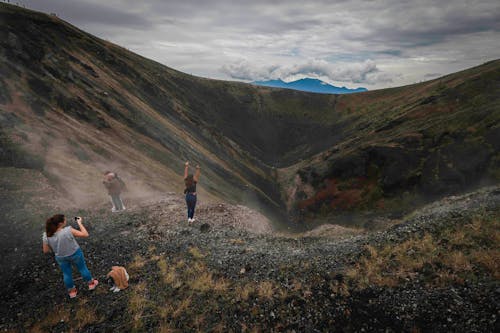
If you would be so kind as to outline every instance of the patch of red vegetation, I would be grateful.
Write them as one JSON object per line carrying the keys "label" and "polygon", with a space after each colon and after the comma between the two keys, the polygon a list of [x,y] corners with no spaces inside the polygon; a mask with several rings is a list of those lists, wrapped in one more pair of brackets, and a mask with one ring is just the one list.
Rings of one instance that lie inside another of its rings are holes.
{"label": "patch of red vegetation", "polygon": [[316,192],[314,196],[305,200],[299,201],[297,205],[299,209],[303,209],[315,206],[319,202],[323,202],[329,199],[332,199],[339,193],[337,180],[333,179],[328,179],[324,182],[326,183],[326,187]]}
{"label": "patch of red vegetation", "polygon": [[363,190],[359,189],[351,189],[342,191],[333,199],[329,206],[333,209],[350,209],[355,207],[359,205],[362,200],[362,196]]}
{"label": "patch of red vegetation", "polygon": [[337,209],[346,210],[357,207],[363,203],[363,199],[366,194],[371,192],[375,186],[375,181],[361,177],[360,177],[341,182],[337,179],[326,179],[325,182],[326,186],[315,193],[312,197],[298,202],[297,207],[301,210],[306,210],[315,211],[320,209],[325,203],[333,210]]}

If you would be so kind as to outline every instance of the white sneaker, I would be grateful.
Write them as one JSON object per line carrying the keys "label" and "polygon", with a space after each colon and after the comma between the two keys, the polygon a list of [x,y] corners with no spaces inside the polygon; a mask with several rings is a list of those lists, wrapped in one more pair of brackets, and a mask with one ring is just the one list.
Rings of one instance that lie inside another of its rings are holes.
{"label": "white sneaker", "polygon": [[114,286],[109,289],[109,290],[115,293],[120,291],[120,289],[118,287]]}
{"label": "white sneaker", "polygon": [[113,207],[111,211],[114,213],[115,212],[117,212],[116,208]]}

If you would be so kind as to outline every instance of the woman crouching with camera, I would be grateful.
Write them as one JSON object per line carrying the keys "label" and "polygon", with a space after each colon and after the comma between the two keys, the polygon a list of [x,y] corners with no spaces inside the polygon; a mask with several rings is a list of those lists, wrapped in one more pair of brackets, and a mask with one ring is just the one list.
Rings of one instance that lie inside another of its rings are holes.
{"label": "woman crouching with camera", "polygon": [[77,290],[74,284],[72,276],[72,265],[76,266],[83,278],[88,284],[88,290],[94,290],[98,284],[98,280],[93,278],[86,265],[82,250],[76,241],[75,237],[85,238],[89,236],[88,232],[82,223],[82,217],[76,217],[75,219],[78,224],[79,230],[75,229],[70,226],[66,226],[67,222],[64,215],[60,214],[53,216],[46,221],[46,230],[43,235],[43,252],[47,253],[51,251],[54,252],[56,261],[59,265],[63,273],[63,279],[71,299],[77,296]]}

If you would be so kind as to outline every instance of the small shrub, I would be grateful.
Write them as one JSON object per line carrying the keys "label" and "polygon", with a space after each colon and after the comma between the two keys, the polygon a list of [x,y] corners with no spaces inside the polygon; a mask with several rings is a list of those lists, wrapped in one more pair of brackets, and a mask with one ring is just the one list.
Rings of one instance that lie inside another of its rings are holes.
{"label": "small shrub", "polygon": [[128,267],[129,270],[133,272],[135,271],[136,272],[142,269],[146,263],[146,259],[139,255],[135,255],[134,258],[134,259],[130,265]]}
{"label": "small shrub", "polygon": [[191,256],[195,259],[201,259],[205,257],[198,248],[194,247],[190,247],[188,251]]}
{"label": "small shrub", "polygon": [[260,298],[269,299],[271,299],[274,293],[274,286],[272,282],[268,281],[264,281],[259,284],[257,288],[257,291]]}
{"label": "small shrub", "polygon": [[251,295],[255,293],[256,292],[255,287],[252,283],[248,283],[241,286],[237,287],[235,291],[236,296],[241,300],[243,300],[245,301],[249,299]]}

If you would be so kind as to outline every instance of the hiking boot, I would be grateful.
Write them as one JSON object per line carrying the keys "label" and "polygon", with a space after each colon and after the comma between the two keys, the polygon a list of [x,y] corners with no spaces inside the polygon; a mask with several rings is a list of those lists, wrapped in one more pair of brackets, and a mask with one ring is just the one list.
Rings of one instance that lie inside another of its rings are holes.
{"label": "hiking boot", "polygon": [[73,289],[70,289],[68,293],[69,293],[69,297],[71,298],[75,298],[77,295],[77,289],[75,288],[71,288]]}
{"label": "hiking boot", "polygon": [[93,279],[90,283],[89,281],[88,288],[89,290],[93,290],[97,287],[98,283],[98,280],[97,279]]}

